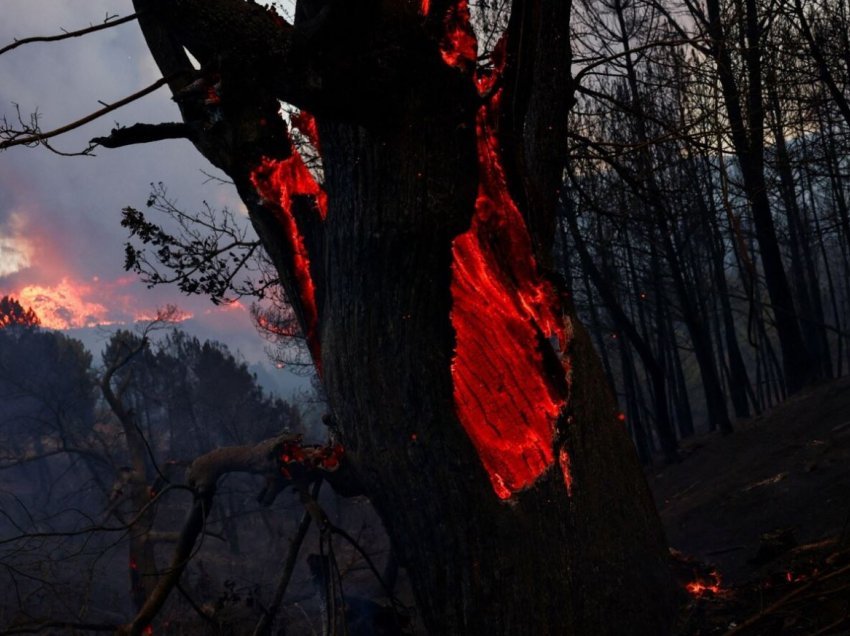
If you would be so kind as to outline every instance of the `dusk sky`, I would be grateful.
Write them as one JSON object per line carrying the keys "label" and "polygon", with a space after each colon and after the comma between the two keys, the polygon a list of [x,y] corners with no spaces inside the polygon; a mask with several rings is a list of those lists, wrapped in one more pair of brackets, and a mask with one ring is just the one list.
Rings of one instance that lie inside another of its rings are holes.
{"label": "dusk sky", "polygon": [[[63,158],[43,148],[16,147],[0,152],[0,295],[12,294],[37,311],[45,327],[62,329],[108,325],[127,325],[155,314],[157,308],[171,302],[193,318],[185,326],[199,336],[219,339],[251,361],[263,360],[265,342],[255,333],[245,304],[217,308],[205,297],[185,297],[174,286],[149,289],[132,274],[123,270],[126,230],[120,226],[120,210],[127,206],[143,208],[153,182],[163,182],[172,198],[185,210],[197,209],[205,202],[245,213],[232,187],[209,181],[202,172],[217,173],[187,141],[176,140],[112,150],[98,149],[95,157]],[[11,123],[16,122],[15,103],[25,120],[36,110],[45,132],[75,120],[101,107],[98,101],[114,102],[147,86],[160,77],[135,21],[97,33],[60,42],[27,44],[0,57],[0,113]],[[52,0],[3,0],[3,19],[0,23],[0,46],[31,35],[49,35],[102,22],[106,16],[132,13],[130,0],[90,0],[84,3]],[[85,148],[90,138],[107,134],[113,126],[179,120],[179,112],[165,88],[51,142],[58,151],[75,152]]]}

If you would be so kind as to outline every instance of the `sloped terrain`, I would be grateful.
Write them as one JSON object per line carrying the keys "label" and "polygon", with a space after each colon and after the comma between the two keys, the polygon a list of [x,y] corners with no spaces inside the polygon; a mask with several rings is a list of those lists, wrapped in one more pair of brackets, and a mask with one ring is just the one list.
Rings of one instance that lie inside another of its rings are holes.
{"label": "sloped terrain", "polygon": [[676,550],[683,567],[683,577],[702,581],[703,585],[691,590],[693,597],[681,633],[702,634],[727,632],[754,634],[850,634],[850,572],[846,572],[850,545],[850,379],[846,378],[806,390],[768,412],[738,424],[732,436],[705,436],[686,445],[682,463],[650,471],[648,476],[672,548]]}

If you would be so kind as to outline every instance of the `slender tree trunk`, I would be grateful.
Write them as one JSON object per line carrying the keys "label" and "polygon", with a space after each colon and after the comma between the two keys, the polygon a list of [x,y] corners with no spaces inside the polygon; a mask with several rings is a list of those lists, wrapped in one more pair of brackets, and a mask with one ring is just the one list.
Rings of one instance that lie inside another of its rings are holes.
{"label": "slender tree trunk", "polygon": [[828,378],[832,376],[830,354],[825,327],[824,314],[816,271],[811,254],[811,247],[796,193],[797,189],[792,171],[790,154],[785,140],[785,133],[775,75],[771,69],[768,73],[768,94],[772,112],[772,126],[776,150],[776,169],[780,179],[780,189],[787,217],[792,266],[792,273],[797,293],[797,300],[800,311],[801,327],[808,349],[819,367],[819,375]]}
{"label": "slender tree trunk", "polygon": [[644,465],[650,464],[652,459],[650,447],[642,423],[637,400],[637,387],[634,364],[626,343],[624,339],[619,339],[618,346],[620,353],[620,358],[626,402],[626,421],[632,434],[637,450],[640,462]]}
{"label": "slender tree trunk", "polygon": [[607,281],[597,267],[580,232],[572,205],[565,206],[568,225],[572,234],[575,247],[580,257],[583,267],[593,282],[610,315],[619,329],[628,338],[640,357],[650,381],[656,429],[664,457],[667,462],[678,461],[678,445],[668,407],[666,379],[663,367],[659,362],[647,341],[640,334],[634,324],[626,315]]}
{"label": "slender tree trunk", "polygon": [[708,33],[712,40],[712,51],[731,128],[733,143],[738,160],[754,222],[764,274],[782,352],[784,374],[789,393],[794,393],[817,378],[817,371],[803,340],[780,252],[771,211],[764,171],[764,113],[762,99],[761,47],[759,17],[755,0],[746,0],[745,21],[746,44],[743,54],[746,70],[746,120],[733,71],[734,66],[726,41],[726,35],[719,0],[707,0],[709,20]]}

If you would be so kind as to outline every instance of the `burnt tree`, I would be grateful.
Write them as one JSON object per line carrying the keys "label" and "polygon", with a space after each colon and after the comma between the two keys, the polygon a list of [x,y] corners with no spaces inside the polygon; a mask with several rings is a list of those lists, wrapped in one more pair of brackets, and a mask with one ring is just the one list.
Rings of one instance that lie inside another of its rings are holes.
{"label": "burnt tree", "polygon": [[[242,0],[133,0],[145,39],[182,112],[183,123],[124,127],[98,142],[109,147],[183,136],[232,179],[291,302],[326,390],[345,461],[383,518],[400,561],[408,568],[426,625],[433,634],[667,634],[676,602],[661,528],[629,440],[588,336],[570,313],[568,298],[551,274],[555,205],[561,183],[568,110],[572,102],[568,0],[531,0],[514,3],[506,34],[486,65],[479,65],[466,0],[299,0],[293,25],[261,6]],[[323,181],[320,185],[294,148],[278,101],[301,109],[292,121],[321,153]],[[201,63],[194,71],[186,49]]]}

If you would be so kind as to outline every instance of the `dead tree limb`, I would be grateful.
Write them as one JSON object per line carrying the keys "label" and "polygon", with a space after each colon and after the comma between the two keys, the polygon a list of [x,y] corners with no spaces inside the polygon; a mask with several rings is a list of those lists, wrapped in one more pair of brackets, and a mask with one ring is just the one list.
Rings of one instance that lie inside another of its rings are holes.
{"label": "dead tree limb", "polygon": [[156,124],[145,124],[141,123],[126,127],[113,128],[108,136],[92,138],[90,144],[96,144],[106,148],[115,148],[170,139],[178,139],[182,138],[191,139],[193,135],[191,128],[186,123],[169,122]]}
{"label": "dead tree limb", "polygon": [[193,493],[193,503],[174,548],[170,565],[157,582],[153,590],[131,623],[123,626],[118,633],[138,636],[149,626],[166,601],[196,551],[196,543],[203,530],[213,505],[218,480],[227,473],[240,472],[263,475],[270,479],[291,482],[297,478],[300,487],[323,476],[336,469],[341,451],[339,447],[301,446],[301,435],[284,433],[276,437],[265,440],[254,446],[225,447],[214,450],[196,459],[188,469],[187,482]]}
{"label": "dead tree limb", "polygon": [[138,13],[134,13],[122,18],[118,18],[114,16],[108,16],[103,23],[72,31],[64,31],[63,33],[50,36],[35,36],[18,39],[0,49],[0,55],[5,53],[25,44],[40,42],[53,42],[78,37],[120,25],[134,20],[138,17]]}
{"label": "dead tree limb", "polygon": [[71,131],[99,118],[157,90],[168,82],[168,78],[163,77],[145,88],[118,101],[112,103],[82,118],[48,132],[40,132],[37,128],[21,131],[4,131],[8,138],[0,142],[0,150],[19,145],[35,145],[49,139]]}
{"label": "dead tree limb", "polygon": [[[253,636],[267,636],[275,619],[292,576],[299,552],[311,524],[312,516],[309,511],[305,509],[295,534],[291,541],[284,563],[280,578],[270,605],[268,609],[263,615],[254,630]],[[314,501],[317,496],[321,485],[320,480],[314,485],[311,496]]]}

